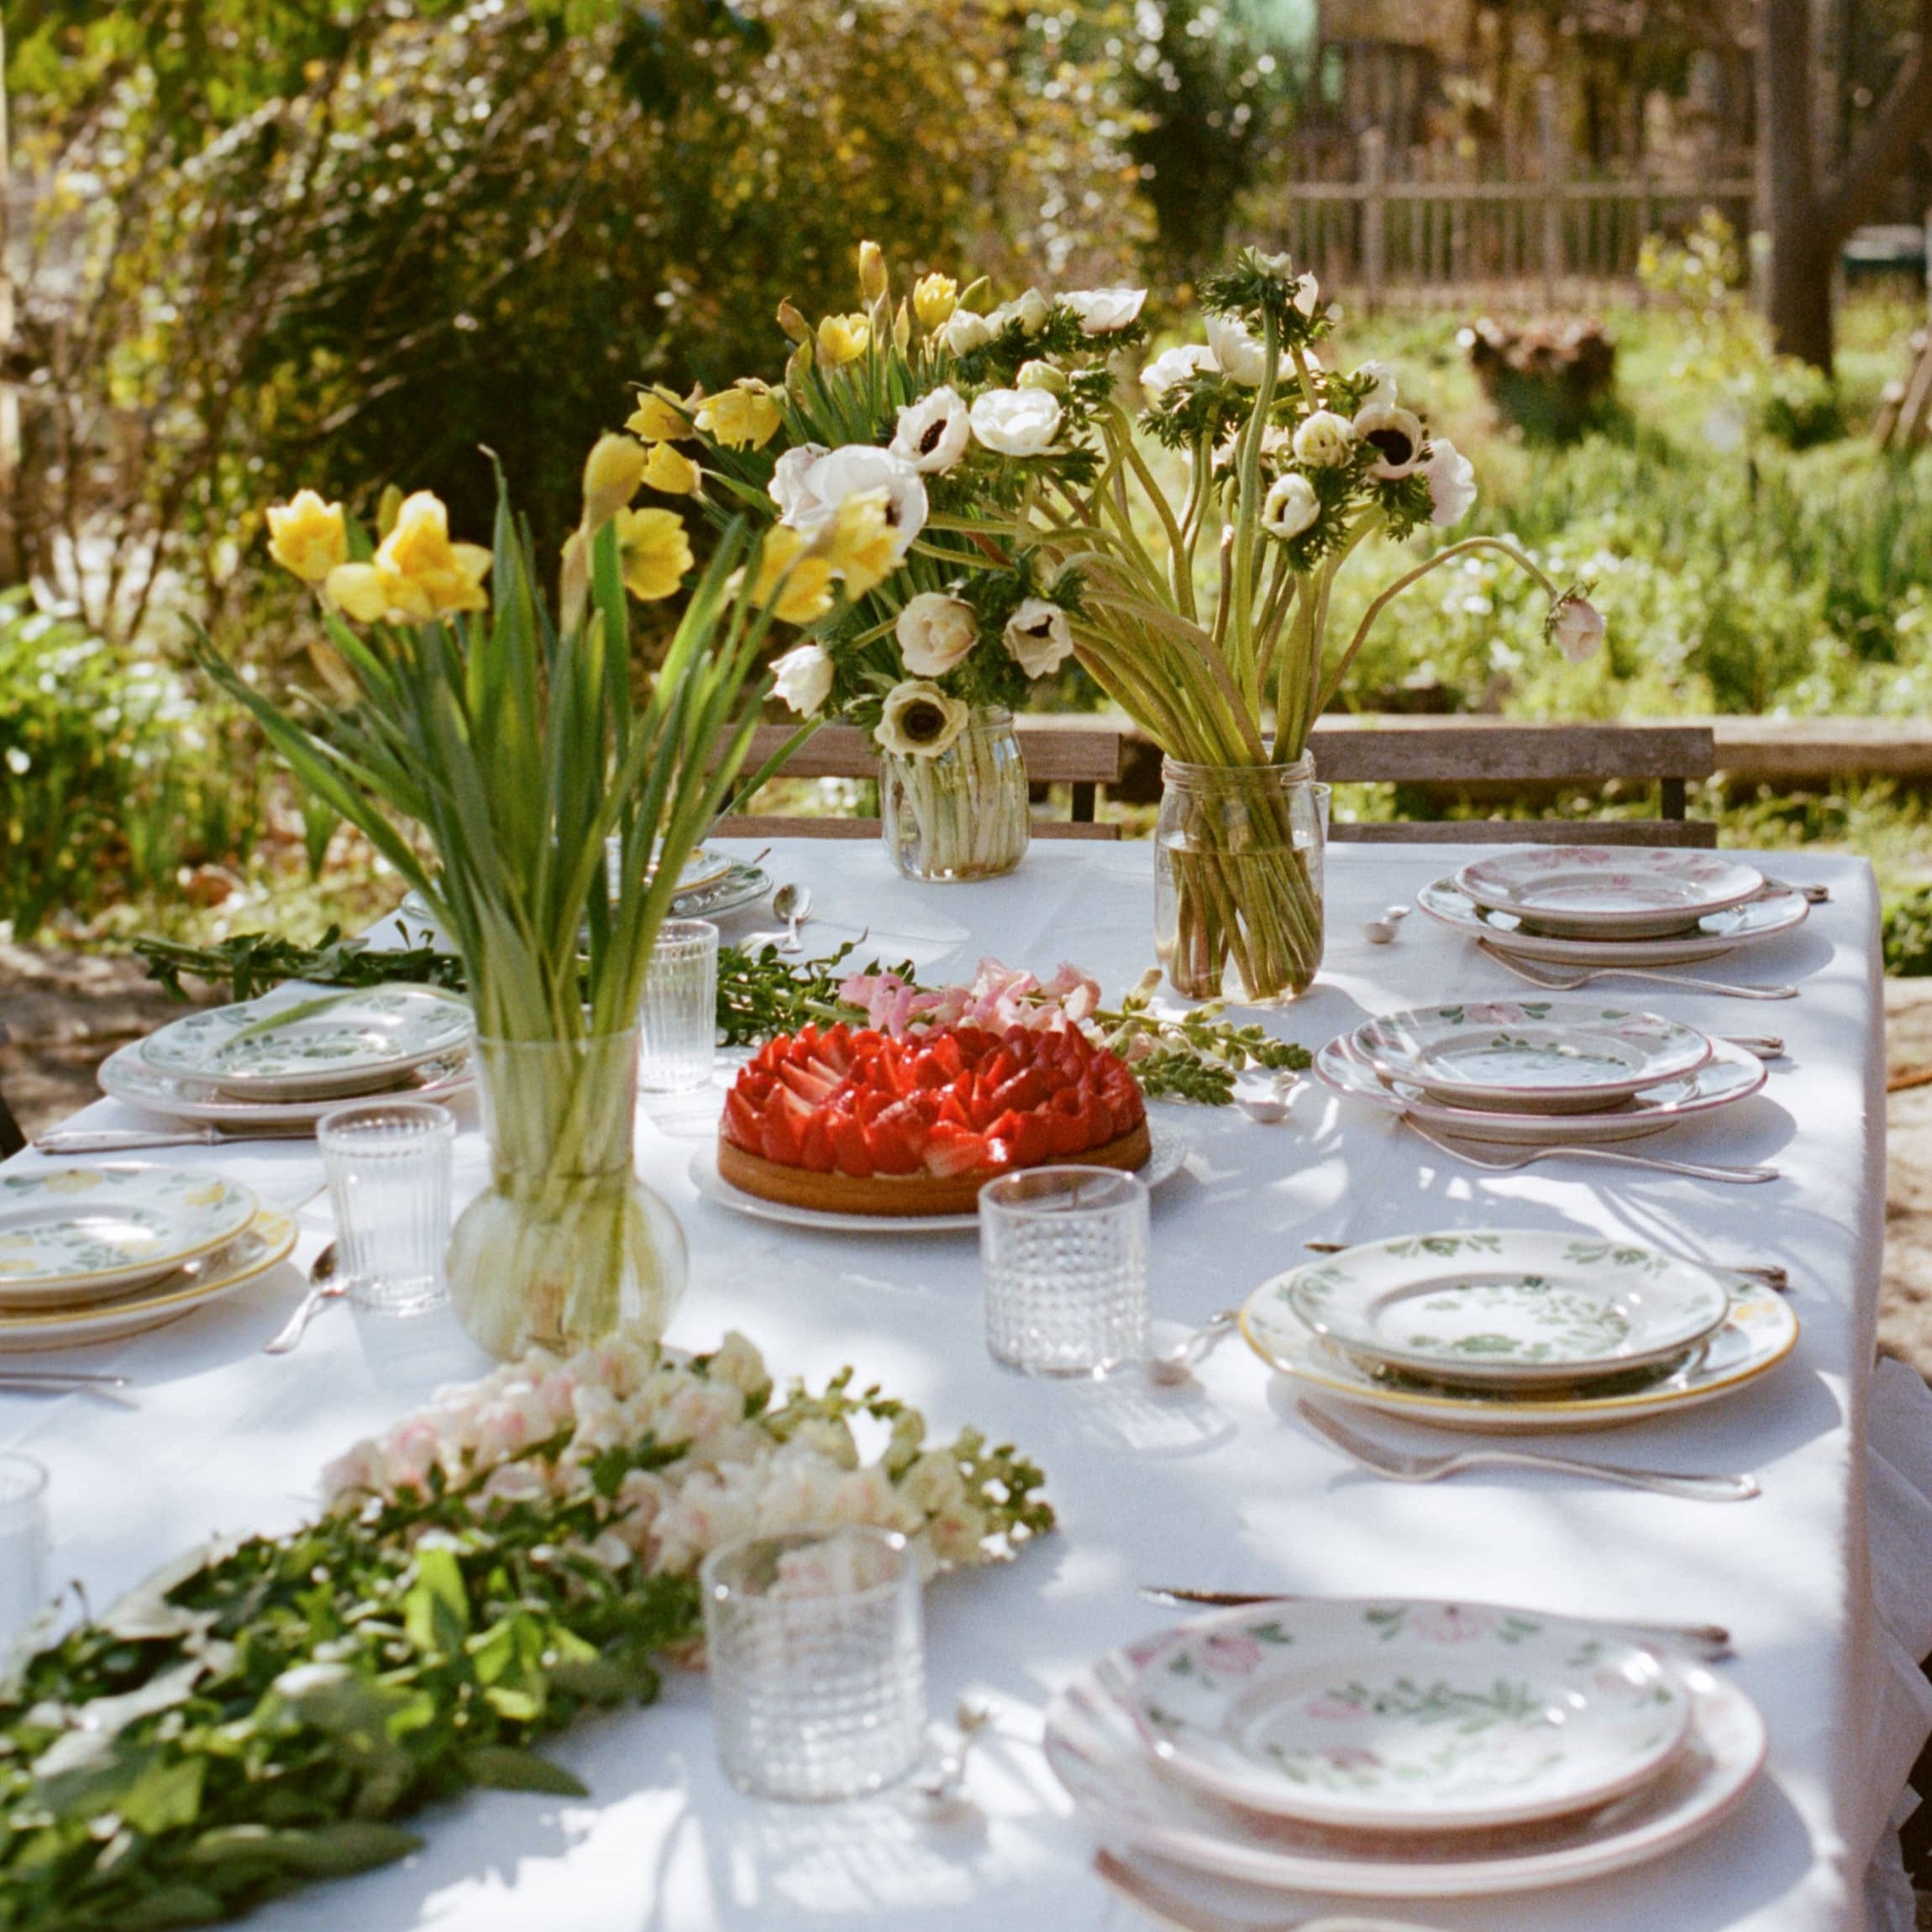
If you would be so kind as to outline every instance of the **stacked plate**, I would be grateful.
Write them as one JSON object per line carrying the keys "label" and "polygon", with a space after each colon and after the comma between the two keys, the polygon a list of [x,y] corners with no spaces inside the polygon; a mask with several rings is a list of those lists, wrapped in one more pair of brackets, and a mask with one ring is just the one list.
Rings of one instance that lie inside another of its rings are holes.
{"label": "stacked plate", "polygon": [[249,1189],[205,1171],[128,1164],[93,1167],[63,1166],[0,1173],[0,1352],[45,1349],[113,1339],[160,1325],[237,1289],[286,1257],[296,1243],[293,1219],[260,1203]]}
{"label": "stacked plate", "polygon": [[1507,1431],[1599,1428],[1692,1407],[1747,1385],[1782,1361],[1795,1343],[1798,1322],[1782,1298],[1751,1278],[1622,1242],[1548,1231],[1461,1231],[1394,1238],[1360,1246],[1284,1273],[1255,1290],[1242,1314],[1243,1334],[1263,1357],[1301,1385],[1385,1411],[1458,1428]]}
{"label": "stacked plate", "polygon": [[146,1110],[246,1132],[250,1127],[282,1131],[312,1125],[328,1108],[345,1100],[379,1093],[432,1100],[446,1098],[473,1084],[469,1048],[473,1021],[467,1002],[438,988],[397,984],[322,995],[287,986],[260,999],[194,1013],[117,1051],[100,1068],[100,1084],[109,1095]]}
{"label": "stacked plate", "polygon": [[1417,902],[1431,916],[1505,953],[1528,959],[1572,967],[1660,966],[1713,959],[1739,945],[1790,931],[1808,916],[1805,895],[1719,853],[1697,850],[1577,847],[1525,848],[1478,861],[1422,890]]}
{"label": "stacked plate", "polygon": [[[680,870],[677,891],[671,906],[672,916],[681,918],[713,918],[754,903],[771,890],[772,879],[756,863],[738,860],[710,848],[701,848],[693,852]],[[429,909],[419,895],[411,891],[399,904],[396,913],[406,921],[428,927],[431,919]],[[616,840],[606,843],[607,867],[614,869]]]}
{"label": "stacked plate", "polygon": [[1432,1131],[1467,1139],[1524,1144],[1583,1144],[1637,1138],[1735,1104],[1762,1088],[1767,1068],[1755,1056],[1662,1016],[1553,997],[1425,1007],[1375,1019],[1328,1043],[1315,1057],[1316,1074],[1338,1093],[1407,1116]]}
{"label": "stacked plate", "polygon": [[1303,1599],[1216,1613],[1108,1655],[1058,1698],[1047,1717],[1047,1758],[1079,1808],[1106,1840],[1240,1887],[1408,1898],[1530,1890],[1598,1877],[1661,1856],[1709,1828],[1739,1799],[1763,1761],[1766,1730],[1750,1699],[1685,1656],[1637,1644],[1616,1626],[1483,1606],[1422,1602]]}

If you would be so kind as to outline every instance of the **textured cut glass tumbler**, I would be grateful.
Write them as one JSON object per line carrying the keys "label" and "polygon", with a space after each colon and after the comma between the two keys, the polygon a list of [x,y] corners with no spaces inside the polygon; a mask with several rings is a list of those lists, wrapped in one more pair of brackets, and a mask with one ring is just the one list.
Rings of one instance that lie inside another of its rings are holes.
{"label": "textured cut glass tumbler", "polygon": [[1032,1168],[997,1178],[979,1191],[979,1210],[988,1347],[995,1360],[1024,1373],[1049,1375],[1088,1374],[1112,1362],[1145,1355],[1148,1317],[1148,1194],[1144,1184],[1133,1175],[1104,1168],[1068,1165]]}
{"label": "textured cut glass tumbler", "polygon": [[921,1754],[927,1717],[919,1566],[904,1536],[874,1528],[853,1526],[744,1540],[713,1551],[701,1564],[701,1578],[720,1763],[732,1784],[751,1795],[797,1801],[835,1801],[877,1791],[907,1774]]}
{"label": "textured cut glass tumbler", "polygon": [[451,1232],[451,1174],[455,1122],[446,1109],[425,1102],[357,1102],[333,1109],[319,1118],[316,1134],[332,1197],[343,1271],[353,1300],[387,1315],[414,1315],[439,1305],[449,1295],[444,1258]]}
{"label": "textured cut glass tumbler", "polygon": [[717,981],[719,937],[717,927],[702,920],[667,920],[660,926],[648,969],[639,1012],[640,1049],[638,1085],[644,1091],[670,1092],[702,1087],[711,1079],[717,1032]]}
{"label": "textured cut glass tumbler", "polygon": [[47,1471],[35,1458],[17,1452],[0,1453],[0,1651],[24,1630],[45,1607],[48,1522],[46,1502]]}

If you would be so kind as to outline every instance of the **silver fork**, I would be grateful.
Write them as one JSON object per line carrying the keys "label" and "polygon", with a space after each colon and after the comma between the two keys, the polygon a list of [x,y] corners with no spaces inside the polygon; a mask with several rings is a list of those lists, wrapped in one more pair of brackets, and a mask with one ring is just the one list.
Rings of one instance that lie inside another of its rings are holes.
{"label": "silver fork", "polygon": [[1372,1472],[1399,1482],[1431,1483],[1472,1468],[1509,1467],[1545,1470],[1613,1483],[1634,1488],[1693,1499],[1719,1501],[1746,1500],[1761,1494],[1760,1484],[1749,1474],[1703,1474],[1661,1472],[1511,1450],[1484,1449],[1419,1454],[1404,1452],[1361,1434],[1326,1410],[1304,1399],[1297,1400],[1297,1412],[1306,1425],[1352,1460]]}
{"label": "silver fork", "polygon": [[1532,967],[1485,939],[1478,939],[1478,948],[1520,979],[1549,990],[1572,991],[1609,977],[1655,982],[1686,990],[1723,996],[1762,1000],[1780,1000],[1798,997],[1798,987],[1789,984],[1766,986],[1730,983],[1630,967],[1614,966],[1572,971],[1561,968]]}
{"label": "silver fork", "polygon": [[1668,1160],[1607,1147],[1557,1145],[1540,1147],[1501,1158],[1478,1155],[1441,1138],[1422,1126],[1405,1110],[1397,1116],[1417,1136],[1444,1154],[1482,1170],[1499,1173],[1514,1173],[1543,1160],[1555,1158],[1593,1161],[1717,1182],[1756,1184],[1781,1179],[1780,1169],[1765,1166],[1728,1167]]}

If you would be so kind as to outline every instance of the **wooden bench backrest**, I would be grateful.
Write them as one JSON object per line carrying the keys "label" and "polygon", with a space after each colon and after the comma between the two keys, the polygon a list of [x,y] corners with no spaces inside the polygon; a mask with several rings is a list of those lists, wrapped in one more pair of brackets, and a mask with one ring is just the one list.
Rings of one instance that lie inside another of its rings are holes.
{"label": "wooden bench backrest", "polygon": [[[1119,725],[1102,729],[1064,727],[1051,720],[1016,720],[1030,780],[1037,783],[1111,784],[1119,781],[1122,763],[1122,735]],[[877,776],[879,753],[869,733],[853,726],[827,725],[820,727],[789,759],[781,771],[784,777],[869,779]],[[759,727],[747,764],[753,769],[775,753],[790,734],[790,727],[771,725]]]}

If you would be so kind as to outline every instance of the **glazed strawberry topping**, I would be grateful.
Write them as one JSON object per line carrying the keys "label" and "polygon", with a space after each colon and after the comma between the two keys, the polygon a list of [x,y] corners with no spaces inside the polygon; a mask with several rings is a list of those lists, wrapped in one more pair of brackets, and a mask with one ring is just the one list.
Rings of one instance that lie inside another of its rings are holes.
{"label": "glazed strawberry topping", "polygon": [[1089,1152],[1129,1132],[1145,1116],[1142,1092],[1123,1060],[1074,1029],[1035,1030],[1016,1026],[1002,1035],[966,1025],[898,1037],[841,1023],[822,1033],[815,1025],[770,1041],[741,1073],[727,1098],[722,1131],[735,1146],[782,1165],[859,1177],[925,1173],[944,1178],[1037,1165]]}

